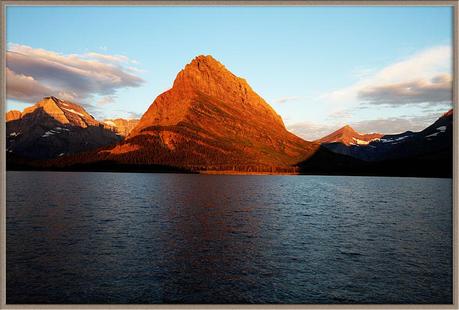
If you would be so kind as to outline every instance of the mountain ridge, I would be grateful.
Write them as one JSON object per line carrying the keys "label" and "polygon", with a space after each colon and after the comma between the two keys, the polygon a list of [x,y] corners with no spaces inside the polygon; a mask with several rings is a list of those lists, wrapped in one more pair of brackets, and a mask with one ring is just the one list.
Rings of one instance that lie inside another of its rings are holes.
{"label": "mountain ridge", "polygon": [[321,143],[322,146],[336,153],[353,157],[357,159],[374,162],[389,160],[396,160],[404,158],[415,157],[438,153],[445,149],[452,154],[452,145],[453,109],[450,110],[442,114],[435,122],[418,132],[408,131],[398,134],[387,134],[369,142],[367,145],[348,145],[338,142]]}
{"label": "mountain ridge", "polygon": [[22,111],[12,110],[7,112],[7,162],[9,169],[105,171],[231,173],[335,174],[356,175],[451,176],[452,163],[452,128],[453,110],[447,111],[435,122],[420,132],[407,132],[394,135],[385,135],[377,133],[362,134],[347,125],[316,141],[306,141],[287,130],[282,119],[268,103],[252,89],[245,79],[236,76],[213,57],[200,55],[196,57],[178,73],[171,88],[158,96],[139,120],[109,119],[98,121],[77,104],[49,96]]}
{"label": "mountain ridge", "polygon": [[197,56],[176,75],[172,88],[158,96],[143,115],[137,125],[122,142],[109,151],[100,151],[109,160],[131,163],[165,164],[201,170],[224,169],[232,168],[246,170],[248,165],[265,169],[289,168],[297,162],[306,158],[317,148],[319,144],[306,141],[287,131],[281,118],[267,102],[253,91],[245,80],[236,76],[211,56]]}
{"label": "mountain ridge", "polygon": [[376,133],[362,134],[353,129],[350,125],[346,125],[326,136],[314,141],[321,143],[334,143],[338,142],[348,146],[351,145],[364,145],[368,144],[372,141],[381,138],[384,134]]}

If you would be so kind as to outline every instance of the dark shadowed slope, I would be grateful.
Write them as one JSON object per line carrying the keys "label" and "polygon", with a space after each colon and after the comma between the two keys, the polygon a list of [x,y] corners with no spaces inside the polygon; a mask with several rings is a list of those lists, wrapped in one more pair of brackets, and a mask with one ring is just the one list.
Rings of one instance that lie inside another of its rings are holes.
{"label": "dark shadowed slope", "polygon": [[322,143],[322,146],[336,153],[347,155],[356,158],[368,161],[375,161],[392,160],[420,156],[432,156],[437,153],[448,152],[452,153],[452,148],[453,110],[450,110],[439,118],[436,122],[419,132],[414,132],[408,131],[400,134],[386,135],[371,141],[365,145],[348,145],[339,142],[327,143]]}
{"label": "dark shadowed slope", "polygon": [[338,142],[321,144],[321,150],[326,150],[342,156],[335,158],[331,164],[327,164],[318,151],[310,160],[299,164],[302,172],[307,173],[314,171],[329,171],[341,161],[339,171],[344,174],[392,175],[407,176],[451,177],[453,169],[453,110],[450,110],[439,118],[436,122],[419,132],[408,131],[400,134],[386,135],[372,141],[366,145],[348,145]]}

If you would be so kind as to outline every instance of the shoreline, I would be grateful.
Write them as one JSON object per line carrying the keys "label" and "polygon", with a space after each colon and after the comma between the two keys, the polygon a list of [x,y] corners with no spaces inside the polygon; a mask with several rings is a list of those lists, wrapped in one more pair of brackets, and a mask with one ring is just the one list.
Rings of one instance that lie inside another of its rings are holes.
{"label": "shoreline", "polygon": [[237,176],[235,175],[260,176],[328,176],[332,177],[337,176],[350,177],[354,176],[365,177],[385,177],[408,178],[451,179],[453,178],[449,176],[435,175],[409,175],[411,174],[403,175],[404,174],[396,175],[397,174],[389,175],[375,174],[367,173],[369,174],[357,173],[353,174],[333,173],[321,173],[317,172],[305,173],[300,173],[264,172],[254,172],[232,171],[201,171],[197,172],[183,171],[168,171],[166,170],[160,171],[130,170],[96,170],[98,169],[90,170],[50,169],[47,170],[43,169],[8,169],[7,167],[6,172],[74,172],[78,173],[87,172],[112,173],[139,173],[162,174],[182,174],[207,175],[230,175]]}
{"label": "shoreline", "polygon": [[207,171],[201,171],[197,172],[198,174],[205,175],[301,175],[300,173],[296,172],[246,172],[242,171],[224,170],[218,171],[220,170],[209,170]]}

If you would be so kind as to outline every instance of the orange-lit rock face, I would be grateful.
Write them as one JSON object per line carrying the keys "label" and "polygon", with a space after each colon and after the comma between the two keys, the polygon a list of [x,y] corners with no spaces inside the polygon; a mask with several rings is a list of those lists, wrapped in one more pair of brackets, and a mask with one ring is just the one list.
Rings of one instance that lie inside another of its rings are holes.
{"label": "orange-lit rock face", "polygon": [[139,158],[148,163],[166,164],[184,166],[201,165],[208,166],[215,165],[248,164],[281,167],[290,166],[306,158],[317,149],[318,144],[305,141],[287,131],[280,116],[257,94],[250,87],[245,80],[234,75],[220,63],[210,56],[199,56],[178,73],[171,89],[158,96],[123,143],[137,144],[142,146],[131,160],[138,162]]}
{"label": "orange-lit rock face", "polygon": [[[110,151],[113,154],[117,155],[131,152],[136,151],[140,149],[140,146],[134,144],[126,143],[125,144],[121,144],[116,146],[112,149]],[[100,151],[103,153],[108,151]]]}
{"label": "orange-lit rock face", "polygon": [[353,128],[347,125],[334,132],[316,141],[322,143],[330,143],[337,142],[342,143],[346,145],[365,145],[373,140],[381,138],[384,134],[375,133],[367,134],[363,134],[356,132]]}
{"label": "orange-lit rock face", "polygon": [[192,109],[201,101],[211,99],[214,106],[227,105],[228,112],[232,114],[238,113],[242,116],[254,117],[261,121],[269,122],[278,128],[284,127],[281,117],[259,96],[254,92],[244,79],[238,77],[233,74],[211,56],[197,56],[191,63],[186,65],[184,69],[179,72],[174,82],[172,89],[160,95],[154,102],[143,116],[139,124],[136,129],[144,128],[153,125],[173,125],[196,113]]}
{"label": "orange-lit rock face", "polygon": [[17,120],[21,118],[21,112],[17,110],[12,110],[6,113],[6,115],[5,120],[6,118],[6,122]]}

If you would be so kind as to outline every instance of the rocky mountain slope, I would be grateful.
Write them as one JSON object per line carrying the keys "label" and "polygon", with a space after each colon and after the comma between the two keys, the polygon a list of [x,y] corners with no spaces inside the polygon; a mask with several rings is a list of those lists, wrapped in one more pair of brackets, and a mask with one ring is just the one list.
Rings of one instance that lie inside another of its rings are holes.
{"label": "rocky mountain slope", "polygon": [[103,123],[98,122],[79,105],[52,97],[47,97],[34,105],[25,109],[21,112],[13,110],[6,113],[6,149],[9,156],[15,156],[32,159],[48,159],[95,149],[101,147],[115,144],[121,140],[120,136],[111,130],[106,128]]}
{"label": "rocky mountain slope", "polygon": [[316,143],[307,142],[287,131],[280,116],[257,94],[253,91],[245,80],[234,75],[220,63],[210,56],[198,56],[178,74],[171,89],[157,97],[135,127],[124,140],[112,149],[102,151],[86,161],[108,161],[121,164],[152,165],[163,165],[186,168],[194,171],[211,170],[264,171],[282,171],[291,169],[296,163],[309,157],[320,146]]}

